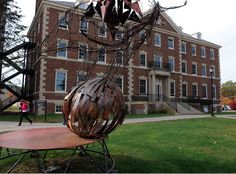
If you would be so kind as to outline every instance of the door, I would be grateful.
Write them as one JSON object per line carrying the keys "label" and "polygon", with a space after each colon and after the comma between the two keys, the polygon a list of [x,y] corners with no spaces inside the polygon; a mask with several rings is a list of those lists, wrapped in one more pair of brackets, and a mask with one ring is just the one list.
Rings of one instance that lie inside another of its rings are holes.
{"label": "door", "polygon": [[156,101],[162,101],[162,89],[161,84],[157,83],[159,84],[156,84]]}

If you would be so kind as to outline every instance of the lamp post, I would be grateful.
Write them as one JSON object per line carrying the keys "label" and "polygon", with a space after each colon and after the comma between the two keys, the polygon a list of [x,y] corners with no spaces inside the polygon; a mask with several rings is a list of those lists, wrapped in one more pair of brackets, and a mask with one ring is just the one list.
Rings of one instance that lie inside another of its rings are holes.
{"label": "lamp post", "polygon": [[211,80],[211,116],[214,116],[213,101],[213,67],[211,67],[209,71],[210,72]]}

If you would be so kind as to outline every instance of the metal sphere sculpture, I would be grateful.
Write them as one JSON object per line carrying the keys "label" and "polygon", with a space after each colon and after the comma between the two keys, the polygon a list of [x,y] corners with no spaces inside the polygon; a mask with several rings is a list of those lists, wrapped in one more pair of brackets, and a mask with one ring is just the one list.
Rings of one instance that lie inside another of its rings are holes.
{"label": "metal sphere sculpture", "polygon": [[82,137],[89,138],[97,138],[104,137],[112,131],[119,125],[123,123],[125,112],[125,104],[122,93],[118,85],[115,84],[106,78],[96,77],[96,78],[86,81],[81,82],[70,90],[64,99],[63,111],[65,120],[68,128],[73,132],[78,135]]}

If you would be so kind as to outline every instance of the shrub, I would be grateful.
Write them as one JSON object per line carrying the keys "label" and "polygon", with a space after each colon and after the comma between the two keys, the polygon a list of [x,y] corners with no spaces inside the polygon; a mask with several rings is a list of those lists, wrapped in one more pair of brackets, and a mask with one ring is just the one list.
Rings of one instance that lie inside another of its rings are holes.
{"label": "shrub", "polygon": [[232,110],[236,110],[236,102],[232,102],[231,104],[230,102],[230,107]]}
{"label": "shrub", "polygon": [[156,114],[154,113],[159,114],[164,114],[175,115],[175,110],[165,103],[163,103],[159,105],[158,104],[157,108],[152,106],[151,107],[149,106],[148,110],[148,114]]}

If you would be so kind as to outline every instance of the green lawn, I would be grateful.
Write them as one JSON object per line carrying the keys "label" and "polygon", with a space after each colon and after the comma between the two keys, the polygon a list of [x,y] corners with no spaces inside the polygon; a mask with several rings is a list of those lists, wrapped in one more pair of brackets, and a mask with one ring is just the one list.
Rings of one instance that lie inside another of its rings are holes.
{"label": "green lawn", "polygon": [[[236,173],[236,120],[231,119],[209,118],[204,119],[179,120],[175,121],[166,121],[150,123],[123,125],[112,133],[110,135],[108,141],[108,147],[113,157],[116,161],[117,170],[121,173],[127,173],[131,172],[140,173],[149,173],[153,172],[158,173],[196,173],[213,173],[217,172],[222,173]],[[9,164],[0,162],[0,173],[2,165],[6,166]],[[75,169],[76,165],[75,164],[73,172],[80,172],[80,169]],[[31,169],[30,172],[38,172]]]}
{"label": "green lawn", "polygon": [[[131,118],[129,119],[138,118],[152,117],[156,117],[171,116],[168,114],[147,114],[149,115],[143,114],[129,114],[131,115],[126,115],[126,118]],[[63,122],[63,115],[61,114],[48,114],[46,117],[46,121],[52,123],[59,122]],[[0,121],[14,121],[18,122],[20,118],[20,113],[18,114],[13,114],[9,115],[5,114],[0,115]],[[30,118],[35,122],[45,122],[45,116],[43,115],[36,116],[34,115],[29,115],[29,119]]]}

